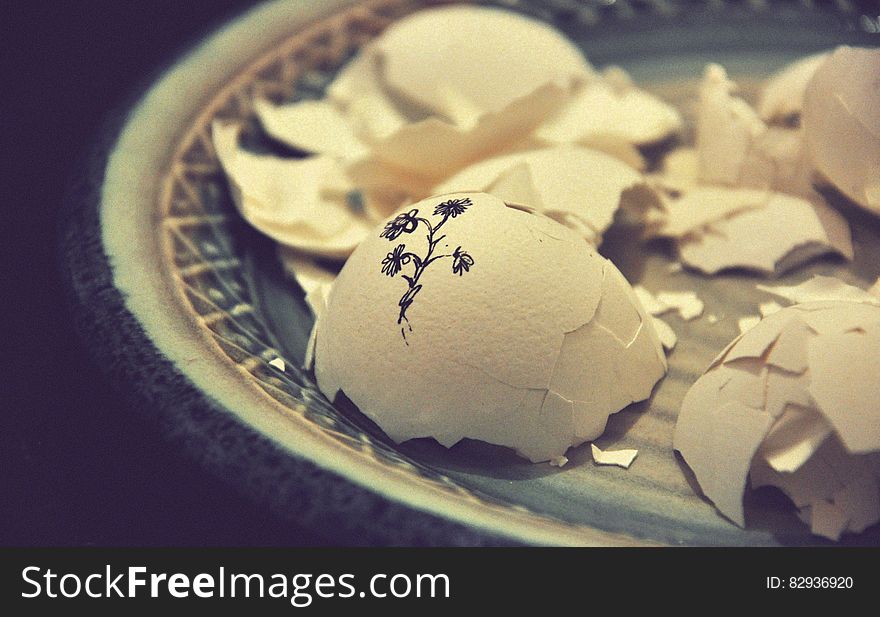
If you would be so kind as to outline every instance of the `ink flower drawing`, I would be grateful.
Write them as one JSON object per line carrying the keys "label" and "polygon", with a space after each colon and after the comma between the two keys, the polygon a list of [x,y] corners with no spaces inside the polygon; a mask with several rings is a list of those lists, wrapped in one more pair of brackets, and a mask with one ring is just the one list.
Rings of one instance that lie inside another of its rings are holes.
{"label": "ink flower drawing", "polygon": [[[391,278],[398,275],[407,282],[407,288],[399,302],[399,313],[397,322],[401,327],[401,333],[406,343],[406,331],[413,331],[406,314],[422,287],[419,281],[424,272],[432,263],[445,258],[452,258],[452,273],[460,276],[469,271],[475,262],[472,256],[459,246],[450,254],[437,254],[437,246],[445,238],[446,234],[439,235],[440,230],[449,219],[459,217],[473,204],[469,198],[453,198],[440,203],[434,208],[433,217],[440,217],[439,222],[433,223],[427,218],[419,216],[418,209],[413,209],[398,216],[387,224],[379,236],[394,241],[404,234],[413,234],[421,226],[425,226],[427,246],[424,253],[408,251],[404,243],[399,244],[381,261],[381,272]],[[404,267],[410,265],[414,266],[411,274],[402,274]]]}

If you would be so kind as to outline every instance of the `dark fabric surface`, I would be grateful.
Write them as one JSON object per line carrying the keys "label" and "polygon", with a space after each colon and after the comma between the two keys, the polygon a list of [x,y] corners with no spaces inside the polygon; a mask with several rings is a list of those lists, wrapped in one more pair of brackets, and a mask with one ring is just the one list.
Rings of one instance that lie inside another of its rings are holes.
{"label": "dark fabric surface", "polygon": [[68,180],[82,169],[83,159],[109,112],[124,105],[164,65],[214,27],[253,4],[253,0],[171,1],[128,2],[92,0],[74,3],[50,2],[7,3],[0,18],[4,91],[2,97],[3,172],[4,264],[9,269],[3,289],[4,327],[2,422],[0,433],[0,545],[312,545],[335,541],[305,530],[236,492],[183,453],[178,443],[168,442],[156,420],[133,412],[131,404],[84,352],[89,342],[76,340],[70,310],[63,304],[62,262],[56,252],[56,220]]}
{"label": "dark fabric surface", "polygon": [[165,0],[134,4],[91,0],[74,6],[46,2],[19,8],[5,23],[3,62],[17,86],[4,94],[4,133],[12,147],[5,150],[6,179],[14,182],[4,209],[12,287],[6,297],[3,427],[0,431],[3,495],[0,501],[0,545],[200,546],[473,545],[507,543],[463,526],[406,509],[284,453],[216,408],[156,352],[124,305],[102,251],[96,204],[106,156],[131,104],[166,65],[213,28],[255,3],[250,0],[175,3]]}

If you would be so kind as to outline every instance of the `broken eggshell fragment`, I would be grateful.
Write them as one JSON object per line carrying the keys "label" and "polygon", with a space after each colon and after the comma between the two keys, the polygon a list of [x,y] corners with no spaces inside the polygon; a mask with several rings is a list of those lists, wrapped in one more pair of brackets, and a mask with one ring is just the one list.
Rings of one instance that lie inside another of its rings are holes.
{"label": "broken eggshell fragment", "polygon": [[434,187],[432,191],[436,194],[460,191],[483,191],[493,194],[507,202],[528,206],[576,230],[595,246],[601,243],[602,233],[611,225],[617,210],[631,202],[654,199],[653,193],[641,174],[612,156],[574,144],[523,151],[482,160],[468,167]]}
{"label": "broken eggshell fragment", "polygon": [[578,235],[547,217],[509,206],[496,197],[482,193],[453,193],[414,203],[374,232],[351,255],[330,290],[315,327],[315,373],[320,390],[332,401],[341,391],[396,442],[428,436],[449,447],[466,437],[509,447],[534,462],[562,457],[569,447],[596,438],[603,432],[608,416],[635,401],[646,399],[667,368],[664,353],[649,318],[622,274]]}
{"label": "broken eggshell fragment", "polygon": [[607,140],[616,140],[623,144],[642,145],[656,143],[679,132],[684,124],[678,111],[655,96],[636,87],[627,73],[619,67],[612,66],[605,69],[602,74],[579,84],[565,105],[556,113],[550,116],[536,131],[536,138],[548,144],[571,143],[588,143],[601,137]]}
{"label": "broken eggshell fragment", "polygon": [[283,245],[316,255],[337,259],[345,258],[364,237],[373,224],[357,215],[348,207],[347,196],[352,187],[335,159],[328,156],[318,156],[301,159],[290,159],[252,153],[238,145],[239,126],[215,123],[212,128],[213,145],[228,182],[233,201],[241,214],[252,226]]}
{"label": "broken eggshell fragment", "polygon": [[827,58],[830,52],[822,52],[799,59],[787,65],[767,79],[761,91],[756,107],[762,119],[767,122],[783,122],[799,116],[802,110],[805,91],[809,82],[819,67]]}
{"label": "broken eggshell fragment", "polygon": [[822,201],[814,201],[791,195],[754,189],[738,189],[716,186],[701,186],[691,189],[678,199],[663,199],[665,211],[660,224],[654,226],[654,235],[673,237],[676,241],[680,260],[683,264],[708,274],[732,268],[742,268],[769,275],[779,274],[822,254],[836,253],[847,259],[853,259],[853,249],[849,225],[840,214]]}
{"label": "broken eggshell fragment", "polygon": [[844,531],[859,532],[880,519],[876,457],[880,447],[880,414],[876,405],[880,392],[876,366],[880,366],[880,306],[856,302],[832,301],[798,304],[770,314],[730,344],[685,395],[675,429],[674,444],[694,473],[701,489],[721,513],[742,527],[745,523],[742,500],[750,474],[753,486],[775,485],[789,496],[814,533],[835,539]]}
{"label": "broken eggshell fragment", "polygon": [[806,88],[803,105],[802,124],[810,160],[817,171],[846,196],[869,211],[880,214],[880,80],[880,50],[842,46],[838,48],[819,66]]}
{"label": "broken eggshell fragment", "polygon": [[485,114],[498,112],[550,82],[564,90],[592,76],[594,72],[578,48],[557,30],[544,23],[510,11],[496,8],[458,5],[419,11],[392,24],[372,46],[372,51],[379,60],[383,83],[389,89],[432,114],[438,115],[459,127],[470,128]]}

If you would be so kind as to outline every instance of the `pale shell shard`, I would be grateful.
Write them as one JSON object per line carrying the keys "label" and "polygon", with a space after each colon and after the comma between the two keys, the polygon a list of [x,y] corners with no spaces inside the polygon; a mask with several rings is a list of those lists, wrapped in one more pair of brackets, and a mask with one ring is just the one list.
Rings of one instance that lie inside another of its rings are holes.
{"label": "pale shell shard", "polygon": [[859,205],[875,213],[880,213],[880,92],[876,76],[880,74],[880,49],[859,48],[843,46],[836,49],[816,70],[805,91],[802,118],[803,129],[811,162],[817,170],[845,195]]}
{"label": "pale shell shard", "polygon": [[634,449],[610,450],[603,450],[591,443],[591,451],[594,462],[598,465],[608,465],[617,466],[628,470],[638,454],[638,450]]}
{"label": "pale shell shard", "polygon": [[471,127],[460,127],[434,117],[406,125],[398,131],[375,143],[367,155],[350,163],[346,169],[352,180],[360,188],[373,188],[402,187],[409,189],[414,198],[424,198],[427,190],[463,168],[484,158],[506,151],[521,149],[531,144],[530,133],[543,116],[563,101],[565,92],[552,84],[546,84],[498,111],[485,114]]}
{"label": "pale shell shard", "polygon": [[415,119],[404,112],[382,85],[378,59],[373,49],[368,46],[357,56],[344,66],[327,90],[327,97],[345,112],[354,130],[364,141],[371,142],[387,138]]}
{"label": "pale shell shard", "polygon": [[683,320],[689,321],[701,315],[704,310],[704,304],[694,291],[662,291],[656,294],[657,301],[666,307],[666,310],[675,310]]}
{"label": "pale shell shard", "polygon": [[759,209],[767,202],[768,194],[764,191],[753,189],[740,189],[734,190],[726,187],[712,186],[700,186],[687,191],[679,198],[665,201],[666,211],[663,222],[656,235],[675,238],[700,235],[709,225],[749,210]]}
{"label": "pale shell shard", "polygon": [[799,303],[841,300],[874,304],[880,304],[880,298],[872,293],[846,283],[834,277],[816,275],[802,283],[794,286],[779,286],[756,285],[757,289],[785,299],[792,303]]}
{"label": "pale shell shard", "polygon": [[212,132],[214,148],[228,180],[234,202],[244,218],[257,229],[282,244],[305,252],[332,258],[345,258],[363,238],[371,227],[366,220],[354,214],[347,206],[347,192],[351,187],[346,176],[335,159],[326,155],[302,159],[288,159],[251,153],[238,147],[238,127],[214,123]]}
{"label": "pale shell shard", "polygon": [[677,336],[674,330],[664,321],[658,317],[652,317],[654,327],[663,346],[667,352],[671,352],[677,344]]}
{"label": "pale shell shard", "polygon": [[650,181],[667,192],[672,193],[682,194],[696,187],[700,182],[699,165],[699,154],[695,148],[687,146],[680,146],[667,153],[663,158],[660,172],[647,175]]}
{"label": "pale shell shard", "polygon": [[[620,297],[627,298],[628,285],[611,264],[595,253],[585,241],[550,219],[511,207],[485,193],[456,193],[412,204],[379,237],[379,230],[358,247],[332,286],[325,311],[317,319],[315,372],[320,389],[331,399],[341,390],[395,441],[431,436],[447,447],[466,437],[508,446],[535,462],[561,457],[569,447],[595,437],[603,431],[608,416],[636,398],[646,398],[667,366],[653,330],[643,326],[641,307],[634,307],[632,319],[607,314],[613,307],[623,312]],[[408,221],[431,220],[436,230],[443,215],[431,214],[453,200],[471,200],[444,221],[436,260],[419,275],[417,297],[407,305],[406,320],[398,323],[401,296],[408,288],[401,275],[412,276],[413,256],[400,263],[405,253],[417,256],[427,246],[424,234],[410,230]],[[579,346],[601,342],[596,356],[584,356]],[[461,253],[467,250],[468,270],[456,272]],[[583,389],[581,381],[596,378],[596,389]],[[395,258],[395,245],[405,245]]]}
{"label": "pale shell shard", "polygon": [[[748,207],[732,216],[713,221],[706,232],[681,238],[678,244],[680,257],[683,263],[708,274],[713,274],[729,268],[743,268],[769,275],[780,274],[822,254],[835,253],[852,260],[853,252],[850,231],[846,220],[826,204],[779,193],[770,193],[754,207]],[[748,189],[729,189],[734,194]],[[738,207],[742,202],[736,197],[734,204]],[[779,225],[779,221],[787,221],[784,226]]]}
{"label": "pale shell shard", "polygon": [[819,67],[826,59],[830,52],[822,52],[798,60],[788,65],[767,79],[758,100],[757,109],[762,119],[768,122],[775,121],[783,121],[800,114],[802,110],[805,91],[808,84]]}
{"label": "pale shell shard", "polygon": [[739,318],[737,322],[740,333],[744,333],[752,328],[756,325],[761,321],[761,317],[757,315],[750,315]]}
{"label": "pale shell shard", "polygon": [[[876,401],[880,395],[876,374],[880,353],[880,307],[856,302],[830,301],[795,305],[770,315],[731,344],[687,393],[675,432],[675,445],[695,473],[704,493],[713,501],[720,512],[741,526],[744,522],[741,500],[746,475],[750,475],[752,486],[774,485],[782,489],[792,500],[815,534],[837,539],[844,532],[859,532],[880,519],[880,470],[872,458],[880,451]],[[727,428],[730,421],[745,423],[741,433],[749,443],[719,443],[715,452],[700,437]],[[709,459],[726,459],[733,454],[740,462],[744,452],[754,451],[748,467],[725,467]],[[747,408],[772,420],[764,431],[756,418],[744,415]],[[722,421],[718,416],[721,409],[737,409],[738,413]]]}
{"label": "pale shell shard", "polygon": [[256,100],[254,106],[255,111],[265,131],[274,138],[290,146],[311,153],[332,155],[343,159],[360,157],[366,153],[367,147],[357,135],[349,118],[345,115],[332,103],[326,100],[316,101],[305,101],[277,106],[263,100]]}
{"label": "pale shell shard", "polygon": [[556,30],[546,24],[512,12],[493,8],[468,6],[450,6],[420,11],[391,25],[374,44],[375,52],[381,59],[384,84],[409,100],[463,127],[472,127],[483,114],[496,113],[548,82],[567,90],[574,84],[595,74],[577,47]]}
{"label": "pale shell shard", "polygon": [[465,190],[484,190],[497,195],[507,201],[531,206],[548,216],[567,224],[573,223],[572,217],[582,225],[581,232],[593,245],[601,242],[601,234],[611,225],[616,211],[624,205],[629,191],[645,185],[643,177],[633,169],[606,154],[573,145],[564,145],[524,151],[486,159],[468,167],[434,187],[432,192],[441,193]]}
{"label": "pale shell shard", "polygon": [[[811,341],[808,354],[811,371],[810,393],[824,414],[835,427],[840,438],[847,449],[854,453],[866,453],[877,449],[880,442],[880,424],[876,416],[877,402],[880,398],[880,380],[877,375],[880,364],[880,319],[863,332],[845,332],[823,335],[819,341]],[[828,353],[828,346],[842,351],[836,354]]]}
{"label": "pale shell shard", "polygon": [[682,118],[676,109],[650,94],[634,86],[629,76],[618,67],[612,67],[600,78],[594,78],[580,85],[563,108],[539,127],[536,132],[537,138],[549,144],[572,143],[586,143],[598,136],[615,138],[630,144],[643,145],[660,141],[680,131],[682,127]]}
{"label": "pale shell shard", "polygon": [[736,84],[729,80],[725,70],[720,65],[711,64],[706,67],[700,88],[696,124],[696,146],[700,159],[700,177],[702,182],[733,185],[739,181],[742,165],[753,146],[753,142],[766,128],[763,122],[746,102],[731,95],[736,90]]}
{"label": "pale shell shard", "polygon": [[732,95],[737,85],[729,80],[722,66],[708,65],[700,89],[696,126],[696,149],[699,160],[699,178],[701,183],[764,189],[789,193],[813,199],[812,173],[802,132],[796,129],[767,126],[753,109],[743,100]]}
{"label": "pale shell shard", "polygon": [[337,271],[321,264],[313,258],[298,252],[285,246],[278,246],[278,256],[286,273],[293,278],[299,284],[303,291],[307,294],[319,286],[332,284],[336,277]]}

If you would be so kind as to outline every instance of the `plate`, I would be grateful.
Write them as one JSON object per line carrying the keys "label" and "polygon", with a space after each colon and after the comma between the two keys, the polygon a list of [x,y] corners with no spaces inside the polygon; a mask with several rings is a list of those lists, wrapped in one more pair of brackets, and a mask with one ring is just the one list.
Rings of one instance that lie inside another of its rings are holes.
{"label": "plate", "polygon": [[[237,488],[294,521],[350,544],[746,545],[822,544],[804,528],[783,496],[770,489],[747,494],[747,528],[742,530],[722,518],[698,493],[688,469],[672,450],[672,429],[682,396],[718,351],[738,333],[736,320],[769,298],[754,289],[760,279],[741,273],[711,278],[669,270],[670,256],[659,246],[636,253],[626,249],[628,239],[611,234],[602,248],[630,280],[655,289],[696,289],[718,322],[669,320],[680,337],[667,375],[650,400],[613,415],[599,447],[638,447],[640,456],[629,470],[593,466],[588,445],[570,450],[565,468],[530,464],[501,448],[467,440],[448,450],[427,439],[395,445],[354,408],[325,400],[301,365],[312,320],[300,289],[283,274],[272,243],[249,228],[236,213],[211,146],[210,123],[216,119],[241,121],[258,135],[251,104],[260,96],[277,101],[319,97],[338,69],[391,22],[429,3],[406,0],[333,1],[279,0],[253,8],[208,38],[163,74],[114,129],[74,199],[65,248],[89,336],[104,362],[195,457]],[[581,46],[593,65],[622,65],[642,85],[686,109],[705,62],[720,62],[752,94],[759,79],[797,57],[841,44],[876,44],[868,34],[876,24],[845,1],[833,8],[805,8],[788,2],[731,2],[506,0],[496,3],[552,23]],[[824,258],[779,280],[791,284],[820,272],[865,286],[880,276],[880,223],[870,216],[839,203],[852,226],[858,253],[854,265]],[[877,526],[843,543],[880,544]]]}

